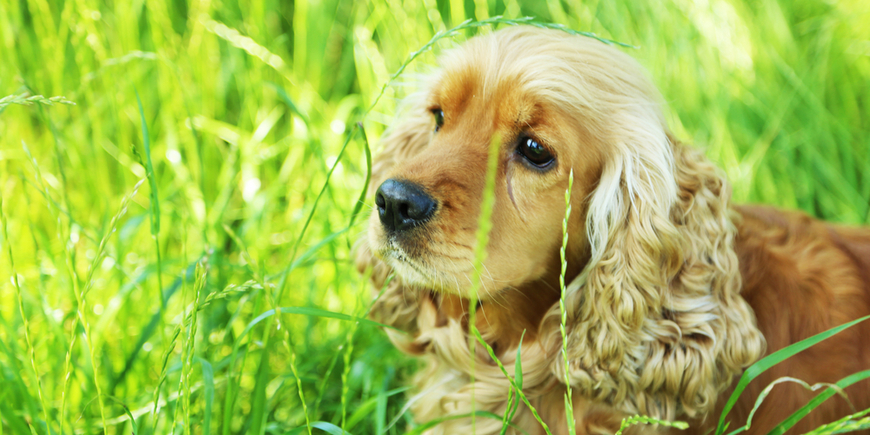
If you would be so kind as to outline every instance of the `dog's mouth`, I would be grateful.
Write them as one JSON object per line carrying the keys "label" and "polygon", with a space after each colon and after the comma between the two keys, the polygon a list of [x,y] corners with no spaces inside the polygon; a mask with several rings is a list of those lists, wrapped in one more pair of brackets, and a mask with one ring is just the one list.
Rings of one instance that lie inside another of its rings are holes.
{"label": "dog's mouth", "polygon": [[424,286],[430,286],[434,281],[435,271],[428,267],[422,262],[414,258],[410,255],[394,240],[391,238],[386,243],[384,247],[376,252],[375,254],[388,264],[403,280],[407,284],[414,284]]}
{"label": "dog's mouth", "polygon": [[[386,263],[401,277],[404,284],[455,294],[462,294],[465,289],[461,284],[470,278],[465,276],[467,271],[457,272],[452,271],[453,265],[449,259],[437,257],[429,259],[421,253],[405,248],[399,241],[392,237],[388,237],[383,243],[379,249],[375,250],[375,255]],[[433,264],[431,260],[442,264]]]}

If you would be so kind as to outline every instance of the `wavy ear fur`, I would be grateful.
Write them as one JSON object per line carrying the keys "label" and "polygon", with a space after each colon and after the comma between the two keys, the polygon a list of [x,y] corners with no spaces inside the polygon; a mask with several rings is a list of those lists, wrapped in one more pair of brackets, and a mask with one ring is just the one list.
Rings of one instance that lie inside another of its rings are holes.
{"label": "wavy ear fur", "polygon": [[[392,168],[420,152],[430,142],[433,126],[432,117],[426,108],[418,105],[426,99],[412,96],[405,101],[416,103],[403,108],[404,116],[389,128],[379,143],[381,148],[375,157],[372,166],[372,175],[368,190],[369,197],[373,196],[380,184],[387,179]],[[419,291],[408,289],[403,285],[399,277],[395,277],[372,307],[370,316],[376,321],[405,330],[411,331],[416,328],[413,324],[418,314],[420,296]],[[372,254],[367,238],[364,234],[355,246],[356,256],[356,267],[362,273],[368,268],[373,268],[371,277],[375,297],[379,294],[392,270],[391,268]],[[387,333],[398,348],[410,353],[419,353],[413,350],[409,337],[394,332],[388,329]]]}
{"label": "wavy ear fur", "polygon": [[[739,296],[741,285],[737,256],[733,249],[736,228],[732,221],[737,216],[729,209],[730,189],[723,176],[699,151],[676,142],[667,134],[656,108],[638,107],[618,116],[622,123],[613,127],[622,132],[595,192],[590,199],[587,226],[593,258],[568,290],[569,333],[568,342],[570,380],[584,395],[611,404],[627,412],[672,419],[684,413],[692,417],[711,411],[719,393],[746,367],[761,357],[766,346],[749,305]],[[558,330],[558,307],[554,307],[543,325],[551,341],[562,342]],[[565,370],[563,358],[555,358],[552,370],[561,377]]]}

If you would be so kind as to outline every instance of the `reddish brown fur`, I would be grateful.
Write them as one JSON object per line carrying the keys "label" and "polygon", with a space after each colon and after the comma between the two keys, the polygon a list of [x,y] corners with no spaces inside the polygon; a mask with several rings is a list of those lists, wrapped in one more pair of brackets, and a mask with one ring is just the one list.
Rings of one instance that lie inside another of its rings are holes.
{"label": "reddish brown fur", "polygon": [[[768,354],[791,344],[870,313],[870,230],[837,226],[818,221],[798,212],[783,211],[763,206],[737,206],[737,210],[742,216],[736,248],[739,257],[744,286],[742,294],[755,311],[759,327],[768,342]],[[751,383],[729,416],[733,429],[744,423],[761,391],[776,379],[785,376],[797,378],[810,384],[835,382],[847,376],[870,368],[870,322],[864,322],[786,360],[760,376]],[[766,433],[817,394],[795,384],[787,383],[776,386],[757,412],[750,433]],[[833,397],[802,420],[790,433],[803,433],[852,413],[870,407],[870,380],[864,380],[845,390],[852,404],[838,396]],[[717,418],[710,418],[694,432],[700,434],[715,426]],[[719,415],[731,388],[720,399],[715,417]]]}

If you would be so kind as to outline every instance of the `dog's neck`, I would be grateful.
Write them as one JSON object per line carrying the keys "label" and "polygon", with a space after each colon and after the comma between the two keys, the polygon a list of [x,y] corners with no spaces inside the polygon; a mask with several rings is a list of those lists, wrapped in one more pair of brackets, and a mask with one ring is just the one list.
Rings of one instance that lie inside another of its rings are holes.
{"label": "dog's neck", "polygon": [[[516,348],[522,338],[524,342],[529,343],[537,338],[542,318],[552,306],[558,302],[560,294],[557,287],[542,281],[536,281],[521,288],[502,292],[489,300],[479,301],[475,313],[475,324],[482,337],[492,346],[498,356],[505,351]],[[433,299],[439,308],[438,326],[446,325],[450,319],[460,320],[463,326],[467,330],[470,304],[469,300],[454,294],[434,293]]]}

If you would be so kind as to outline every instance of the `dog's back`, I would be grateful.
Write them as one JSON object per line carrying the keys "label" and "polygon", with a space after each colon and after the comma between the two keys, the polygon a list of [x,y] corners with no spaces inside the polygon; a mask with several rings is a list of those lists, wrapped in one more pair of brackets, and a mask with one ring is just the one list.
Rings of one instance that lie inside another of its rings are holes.
{"label": "dog's back", "polygon": [[[839,226],[816,220],[798,212],[789,212],[762,206],[741,206],[736,208],[740,216],[736,246],[744,286],[741,294],[753,308],[760,328],[767,341],[767,355],[789,345],[839,325],[870,314],[870,229]],[[729,415],[732,430],[744,425],[760,393],[770,384],[785,377],[801,380],[810,385],[836,382],[843,378],[870,368],[870,321],[866,321],[834,336],[768,370],[751,383]],[[811,391],[793,381],[785,381],[774,387],[754,416],[749,433],[765,434],[828,387],[821,387]],[[844,390],[850,400],[836,395],[805,417],[788,433],[805,433],[817,427],[870,407],[870,380],[863,380]],[[696,432],[701,433],[714,427],[731,389],[719,399],[718,408]]]}

